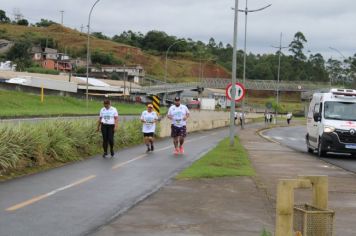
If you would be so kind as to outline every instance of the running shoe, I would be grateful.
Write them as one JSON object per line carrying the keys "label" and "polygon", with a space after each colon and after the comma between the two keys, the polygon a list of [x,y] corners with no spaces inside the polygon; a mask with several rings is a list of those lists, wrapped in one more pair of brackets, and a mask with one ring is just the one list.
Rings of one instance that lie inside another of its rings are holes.
{"label": "running shoe", "polygon": [[179,149],[179,152],[182,154],[184,154],[184,149],[182,145]]}
{"label": "running shoe", "polygon": [[174,154],[177,155],[180,153],[179,149],[177,148],[175,149],[174,150]]}

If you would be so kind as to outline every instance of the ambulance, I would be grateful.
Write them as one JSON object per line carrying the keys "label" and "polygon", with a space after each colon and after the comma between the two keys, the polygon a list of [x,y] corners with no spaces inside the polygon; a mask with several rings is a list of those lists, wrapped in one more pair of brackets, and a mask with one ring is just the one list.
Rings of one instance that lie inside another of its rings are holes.
{"label": "ambulance", "polygon": [[316,151],[320,157],[325,156],[328,154],[346,154],[356,156],[356,90],[348,89],[332,89],[328,92],[322,93],[314,93],[309,108],[307,120],[307,126],[306,143],[308,152],[313,153]]}

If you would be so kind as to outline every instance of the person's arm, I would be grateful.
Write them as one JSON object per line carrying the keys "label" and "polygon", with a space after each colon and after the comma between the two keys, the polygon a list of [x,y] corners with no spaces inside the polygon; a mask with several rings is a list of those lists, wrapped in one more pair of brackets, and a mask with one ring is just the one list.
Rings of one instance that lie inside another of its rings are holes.
{"label": "person's arm", "polygon": [[153,123],[157,123],[158,119],[158,117],[157,113],[155,113],[155,117]]}
{"label": "person's arm", "polygon": [[115,122],[114,129],[116,131],[118,127],[118,120],[119,120],[118,116],[115,116],[114,119]]}
{"label": "person's arm", "polygon": [[118,127],[119,117],[118,113],[116,108],[115,107],[114,121],[114,131],[116,131]]}
{"label": "person's arm", "polygon": [[172,118],[171,109],[169,109],[167,114],[167,118],[171,120],[172,120]]}
{"label": "person's arm", "polygon": [[190,114],[188,109],[186,106],[186,114],[184,118],[182,119],[186,121],[189,117]]}
{"label": "person's arm", "polygon": [[97,133],[99,131],[101,124],[101,118],[103,117],[100,116],[97,122]]}
{"label": "person's arm", "polygon": [[144,117],[144,113],[142,112],[140,119],[142,123],[145,123]]}

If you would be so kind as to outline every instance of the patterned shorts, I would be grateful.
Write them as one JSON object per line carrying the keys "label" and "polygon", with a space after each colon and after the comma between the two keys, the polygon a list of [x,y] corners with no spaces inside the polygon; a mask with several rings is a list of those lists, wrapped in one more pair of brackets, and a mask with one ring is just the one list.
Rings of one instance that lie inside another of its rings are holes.
{"label": "patterned shorts", "polygon": [[181,127],[177,127],[173,125],[171,125],[171,137],[174,137],[172,138],[180,136],[181,137],[186,137],[186,126]]}

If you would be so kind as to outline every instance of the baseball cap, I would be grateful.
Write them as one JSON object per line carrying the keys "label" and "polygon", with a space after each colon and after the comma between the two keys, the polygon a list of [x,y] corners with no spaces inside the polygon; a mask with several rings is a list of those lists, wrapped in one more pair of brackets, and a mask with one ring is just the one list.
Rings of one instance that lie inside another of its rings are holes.
{"label": "baseball cap", "polygon": [[180,97],[177,96],[173,99],[176,101],[180,101]]}
{"label": "baseball cap", "polygon": [[153,105],[152,104],[148,104],[147,107],[149,108],[153,108]]}

